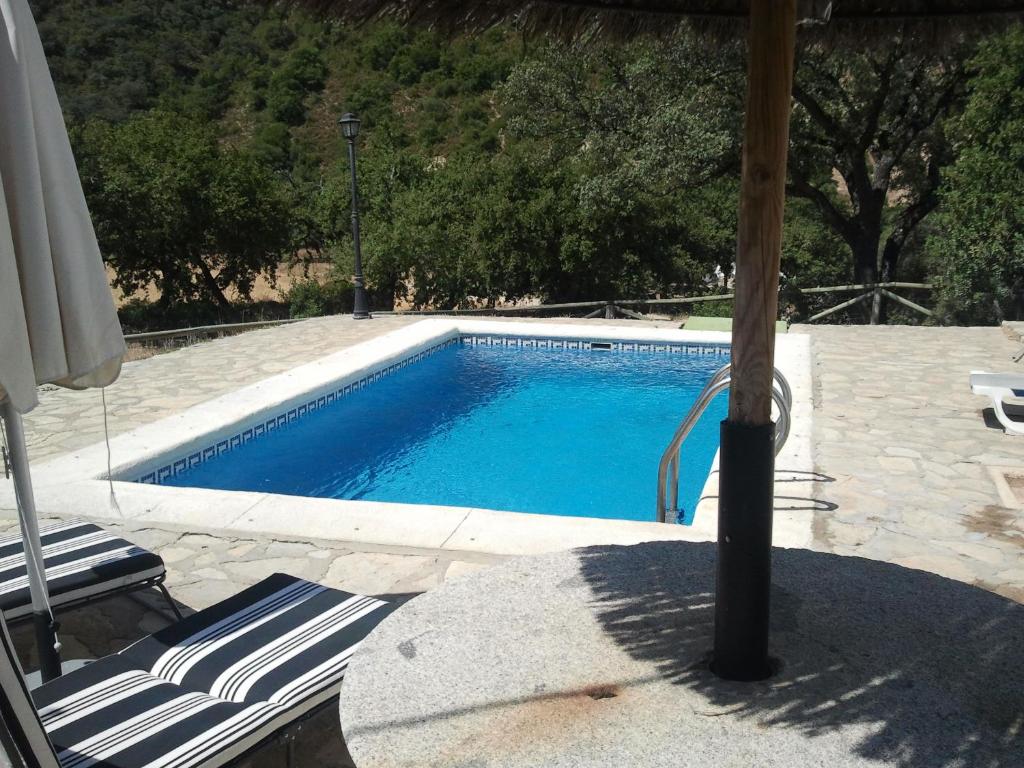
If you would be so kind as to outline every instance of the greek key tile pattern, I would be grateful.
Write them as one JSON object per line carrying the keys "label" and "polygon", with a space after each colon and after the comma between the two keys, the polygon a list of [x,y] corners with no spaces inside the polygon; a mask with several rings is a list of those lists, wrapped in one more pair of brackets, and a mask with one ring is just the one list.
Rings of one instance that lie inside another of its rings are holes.
{"label": "greek key tile pattern", "polygon": [[273,417],[247,426],[239,432],[170,462],[132,481],[149,484],[162,484],[179,474],[201,463],[226,453],[330,404],[428,356],[456,344],[552,349],[603,350],[615,352],[636,352],[728,356],[731,350],[728,345],[583,340],[481,335],[466,335],[450,339],[388,366]]}
{"label": "greek key tile pattern", "polygon": [[665,343],[658,342],[608,341],[591,340],[559,339],[480,335],[465,335],[460,338],[462,344],[530,348],[604,350],[619,352],[669,353],[677,354],[730,356],[730,345]]}
{"label": "greek key tile pattern", "polygon": [[321,395],[285,412],[255,424],[246,426],[242,431],[175,460],[132,481],[149,484],[162,484],[178,474],[203,462],[229,452],[247,443],[311,413],[388,376],[441,350],[459,343],[459,338],[453,338],[419,352],[411,356],[365,376],[340,388]]}

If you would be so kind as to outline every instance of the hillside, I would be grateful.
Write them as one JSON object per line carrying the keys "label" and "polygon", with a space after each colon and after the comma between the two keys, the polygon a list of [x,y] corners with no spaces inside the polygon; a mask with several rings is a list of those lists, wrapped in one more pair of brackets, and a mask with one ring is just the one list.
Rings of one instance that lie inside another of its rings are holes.
{"label": "hillside", "polygon": [[341,148],[335,122],[346,109],[360,114],[368,138],[385,131],[390,142],[427,156],[447,154],[461,147],[495,150],[502,122],[494,106],[493,87],[507,76],[522,47],[499,30],[476,39],[447,41],[427,31],[412,32],[381,24],[353,30],[292,11],[221,0],[38,0],[33,4],[55,82],[67,115],[76,122],[97,118],[117,123],[140,111],[159,108],[218,122],[226,139],[252,148],[282,169],[307,174],[338,157]]}
{"label": "hillside", "polygon": [[[450,38],[381,22],[354,29],[284,7],[225,0],[34,0],[33,4],[69,127],[102,250],[123,294],[144,290],[157,299],[160,319],[226,316],[288,264],[334,263],[334,276],[323,284],[299,284],[289,297],[292,312],[338,311],[349,302],[351,263],[347,150],[335,124],[344,111],[362,118],[359,171],[366,273],[374,304],[445,307],[487,304],[528,296],[553,302],[702,292],[726,285],[734,257],[740,131],[745,69],[742,46],[707,45],[687,36],[614,45],[566,46],[498,29],[479,36]],[[955,222],[942,216],[946,173],[963,153],[986,142],[985,131],[957,121],[975,85],[1008,61],[994,54],[971,66],[973,43],[929,51],[907,44],[895,28],[887,44],[855,55],[825,49],[803,52],[796,74],[783,257],[785,316],[798,319],[837,302],[832,296],[800,294],[800,288],[884,279],[932,280],[946,273],[964,299],[941,299],[944,314],[994,319],[1019,310],[1004,288],[984,284],[943,235]],[[994,271],[1016,274],[1014,250],[1008,247]],[[991,211],[984,179],[968,202]],[[1012,30],[1002,44],[1015,50],[1020,36]],[[835,319],[864,320],[860,307]],[[890,318],[912,319],[894,304]]]}

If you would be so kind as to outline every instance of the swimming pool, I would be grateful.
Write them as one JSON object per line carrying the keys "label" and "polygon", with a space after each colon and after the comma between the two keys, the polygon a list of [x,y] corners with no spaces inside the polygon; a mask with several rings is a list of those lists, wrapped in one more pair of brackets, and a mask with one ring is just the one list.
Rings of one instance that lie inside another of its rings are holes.
{"label": "swimming pool", "polygon": [[[567,516],[653,521],[658,460],[678,423],[712,373],[728,360],[728,346],[461,335],[274,415],[133,479],[164,485],[273,493],[325,498],[466,507]],[[687,440],[681,468],[680,504],[692,515],[717,449],[718,426],[728,404],[724,395],[714,403]]]}

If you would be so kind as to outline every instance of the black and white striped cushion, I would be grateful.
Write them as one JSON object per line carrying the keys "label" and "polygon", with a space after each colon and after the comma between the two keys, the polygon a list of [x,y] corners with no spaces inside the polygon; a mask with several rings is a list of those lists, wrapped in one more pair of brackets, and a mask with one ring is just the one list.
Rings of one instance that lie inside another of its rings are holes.
{"label": "black and white striped cushion", "polygon": [[[13,768],[60,768],[56,755],[28,691],[18,657],[4,621],[0,617],[0,718],[2,722],[0,734],[4,755]],[[6,764],[0,758],[0,765]]]}
{"label": "black and white striped cushion", "polygon": [[[166,570],[160,557],[83,520],[71,520],[40,528],[50,603],[55,607],[77,600],[117,591],[162,575]],[[20,534],[0,538],[0,610],[8,620],[30,614],[31,606],[22,538]]]}
{"label": "black and white striped cushion", "polygon": [[345,593],[282,574],[276,574],[257,585],[142,640],[121,653],[100,660],[34,691],[41,719],[57,751],[62,768],[102,765],[112,768],[176,768],[221,766],[322,702],[337,695],[349,659],[362,640],[392,608],[379,600]]}

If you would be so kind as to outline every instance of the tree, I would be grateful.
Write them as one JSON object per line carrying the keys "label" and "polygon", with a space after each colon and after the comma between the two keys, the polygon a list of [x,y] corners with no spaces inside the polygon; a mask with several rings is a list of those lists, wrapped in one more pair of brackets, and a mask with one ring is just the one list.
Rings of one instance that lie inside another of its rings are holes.
{"label": "tree", "polygon": [[693,190],[724,176],[734,176],[738,170],[740,117],[742,113],[743,71],[738,45],[704,46],[689,36],[681,35],[668,41],[641,41],[622,46],[593,44],[582,49],[553,43],[534,54],[513,71],[501,92],[512,135],[533,141],[554,159],[572,159],[586,164],[593,184],[626,187],[663,195],[674,191]]}
{"label": "tree", "polygon": [[926,246],[938,272],[939,313],[948,321],[963,324],[995,323],[1004,320],[1024,318],[1024,93],[1024,32],[1014,25],[1008,32],[985,43],[970,64],[975,73],[968,85],[968,98],[962,117],[951,126],[950,133],[957,157],[954,166],[948,171],[941,194],[942,206]]}
{"label": "tree", "polygon": [[255,279],[261,272],[272,278],[289,245],[288,200],[279,180],[250,156],[220,145],[211,126],[177,115],[151,111],[115,126],[92,120],[75,136],[83,183],[104,258],[115,269],[117,286],[129,293],[156,282],[162,305],[199,298],[209,299],[230,310],[225,292],[229,287],[248,299]]}
{"label": "tree", "polygon": [[738,46],[703,47],[692,37],[681,35],[670,40],[637,42],[624,47],[595,45],[581,49],[555,44],[542,48],[514,70],[501,91],[511,138],[524,144],[523,154],[529,153],[543,166],[562,169],[557,194],[566,228],[556,263],[562,268],[545,282],[549,296],[567,299],[610,298],[700,287],[717,268],[728,275],[734,258],[736,202],[734,181],[739,165],[738,147],[743,73]]}
{"label": "tree", "polygon": [[[849,246],[853,256],[852,276],[857,282],[872,283],[880,279],[895,280],[905,246],[916,228],[937,205],[941,170],[952,159],[943,129],[945,119],[960,109],[966,78],[963,47],[949,46],[935,51],[897,35],[885,44],[857,54],[818,47],[806,50],[800,55],[793,90],[794,103],[788,194],[807,199],[816,206],[824,222]],[[880,318],[877,312],[871,316],[874,323]]]}
{"label": "tree", "polygon": [[266,98],[267,110],[275,121],[293,126],[304,124],[306,117],[306,99],[308,95],[322,90],[326,76],[326,69],[320,54],[316,49],[307,46],[299,48],[290,53],[281,66],[275,69],[269,80]]}

